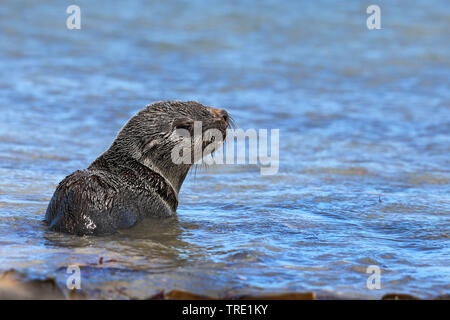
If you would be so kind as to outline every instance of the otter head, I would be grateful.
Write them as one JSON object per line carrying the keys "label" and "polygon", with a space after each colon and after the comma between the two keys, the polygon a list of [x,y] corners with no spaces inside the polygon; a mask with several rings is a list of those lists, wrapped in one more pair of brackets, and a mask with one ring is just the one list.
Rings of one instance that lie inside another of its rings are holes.
{"label": "otter head", "polygon": [[157,102],[147,106],[130,119],[120,132],[108,152],[124,158],[133,158],[153,170],[159,173],[170,182],[173,188],[178,192],[191,166],[203,157],[217,149],[222,143],[226,136],[226,130],[229,124],[229,114],[224,110],[212,108],[193,101],[184,102],[178,101],[169,101],[167,102]]}

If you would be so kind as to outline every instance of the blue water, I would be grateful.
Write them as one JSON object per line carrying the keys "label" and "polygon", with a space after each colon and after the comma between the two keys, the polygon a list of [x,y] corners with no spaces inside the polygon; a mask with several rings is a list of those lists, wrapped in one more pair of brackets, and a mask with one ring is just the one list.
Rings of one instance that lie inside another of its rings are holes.
{"label": "blue water", "polygon": [[[6,1],[0,8],[0,270],[14,268],[34,277],[54,277],[64,288],[67,265],[81,265],[82,289],[94,298],[145,298],[163,289],[178,289],[220,297],[231,294],[313,291],[322,296],[377,298],[389,292],[407,293],[426,298],[450,293],[450,89],[450,48],[447,35],[450,28],[450,3],[443,1],[380,1],[382,30],[367,30],[366,23],[368,1],[175,1],[156,2],[142,1],[77,1],[82,13],[81,31],[66,29],[66,3],[58,1]],[[178,215],[174,219],[145,221],[134,228],[106,237],[78,237],[49,232],[42,222],[49,199],[59,181],[74,170],[84,168],[109,146],[119,129],[135,112],[150,102],[171,99],[192,100],[228,110],[241,129],[280,129],[280,167],[276,175],[263,176],[256,165],[215,166],[190,175],[181,189]],[[381,290],[369,290],[366,285],[370,264],[381,269]],[[95,265],[101,256],[109,263]]]}

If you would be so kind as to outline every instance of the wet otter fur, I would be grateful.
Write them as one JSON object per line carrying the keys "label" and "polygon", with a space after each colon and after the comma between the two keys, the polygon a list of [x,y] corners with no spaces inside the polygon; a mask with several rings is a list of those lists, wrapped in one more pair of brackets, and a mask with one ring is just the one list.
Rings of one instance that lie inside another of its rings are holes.
{"label": "wet otter fur", "polygon": [[[108,234],[120,229],[129,228],[144,218],[150,216],[166,217],[175,214],[178,204],[178,194],[182,184],[192,164],[174,163],[171,157],[172,150],[182,139],[177,133],[179,129],[185,129],[192,133],[194,121],[202,121],[202,133],[209,129],[219,129],[224,139],[230,119],[226,111],[205,106],[197,102],[166,101],[154,103],[147,106],[130,119],[120,131],[111,146],[93,162],[87,169],[75,171],[60,182],[55,191],[46,211],[45,220],[51,230],[80,235],[93,235]],[[202,151],[205,151],[206,143],[202,143]]]}

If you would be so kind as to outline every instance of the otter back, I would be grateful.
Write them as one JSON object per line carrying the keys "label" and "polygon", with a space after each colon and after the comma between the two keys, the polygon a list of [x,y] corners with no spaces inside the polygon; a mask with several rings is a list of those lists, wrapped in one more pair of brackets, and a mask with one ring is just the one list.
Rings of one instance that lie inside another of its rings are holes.
{"label": "otter back", "polygon": [[[117,230],[130,227],[147,216],[169,216],[175,212],[177,205],[177,201],[173,191],[157,173],[136,162],[127,166],[116,166],[114,172],[96,169],[89,169],[76,171],[60,182],[47,208],[45,220],[52,230],[80,235],[89,234],[108,234]],[[94,164],[101,162],[101,157]],[[151,211],[144,209],[151,207]]]}

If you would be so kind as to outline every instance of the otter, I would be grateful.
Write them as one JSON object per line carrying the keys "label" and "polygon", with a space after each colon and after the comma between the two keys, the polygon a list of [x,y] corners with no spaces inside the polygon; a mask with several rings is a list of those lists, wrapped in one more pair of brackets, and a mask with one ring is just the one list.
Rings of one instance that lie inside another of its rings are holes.
{"label": "otter", "polygon": [[[201,136],[211,129],[219,130],[224,140],[230,120],[228,113],[224,110],[205,106],[197,102],[165,101],[148,105],[131,118],[119,132],[112,145],[85,169],[76,171],[64,178],[57,187],[49,203],[44,220],[49,226],[50,230],[79,235],[96,235],[111,234],[118,230],[131,227],[146,217],[167,217],[175,214],[178,204],[178,194],[192,163],[188,162],[173,161],[173,151],[187,136],[178,133],[182,130],[191,134],[194,130],[194,123],[201,122]],[[210,136],[206,141],[202,140],[200,148],[203,156],[212,152],[224,141]],[[191,139],[192,146],[196,139]]]}

